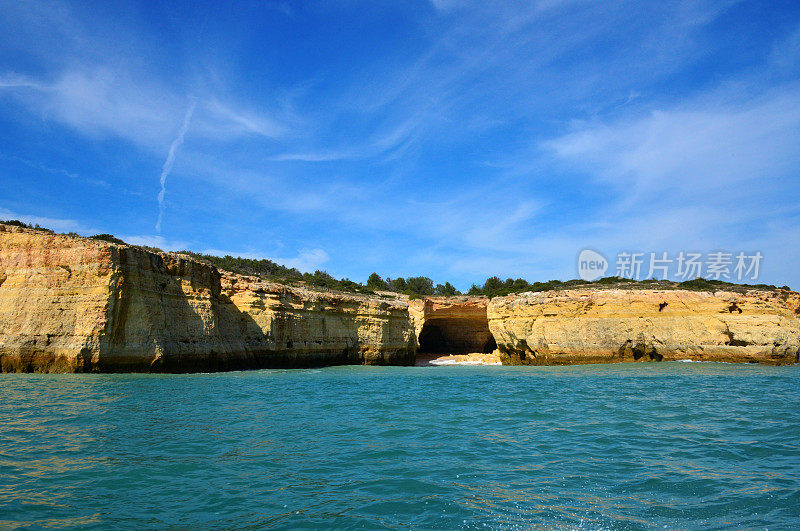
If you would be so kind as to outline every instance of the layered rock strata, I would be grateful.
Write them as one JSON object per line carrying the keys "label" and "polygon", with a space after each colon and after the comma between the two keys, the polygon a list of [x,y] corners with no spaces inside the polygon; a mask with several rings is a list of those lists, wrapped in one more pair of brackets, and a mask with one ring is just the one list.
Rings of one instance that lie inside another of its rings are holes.
{"label": "layered rock strata", "polygon": [[728,291],[708,292],[661,290],[578,289],[514,295],[492,299],[487,310],[490,329],[497,342],[503,364],[556,365],[568,364],[676,360],[747,362],[781,365],[797,363],[800,349],[800,324],[797,313],[797,293],[752,290],[742,294]]}
{"label": "layered rock strata", "polygon": [[301,367],[334,364],[414,364],[416,341],[406,302],[293,288],[219,271],[215,267],[181,255],[149,252],[137,247],[0,225],[0,371],[74,372],[159,371],[179,372],[274,367]]}
{"label": "layered rock strata", "polygon": [[705,292],[674,290],[588,288],[513,295],[491,299],[470,297],[431,298],[409,301],[405,297],[367,296],[325,292],[287,286],[226,272],[187,256],[173,253],[153,253],[141,248],[0,224],[0,367],[1,371],[77,372],[162,371],[177,372],[348,364],[414,365],[417,351],[443,354],[498,353],[503,363],[537,365],[677,360],[752,362],[779,365],[797,363],[800,350],[800,294],[788,291]]}

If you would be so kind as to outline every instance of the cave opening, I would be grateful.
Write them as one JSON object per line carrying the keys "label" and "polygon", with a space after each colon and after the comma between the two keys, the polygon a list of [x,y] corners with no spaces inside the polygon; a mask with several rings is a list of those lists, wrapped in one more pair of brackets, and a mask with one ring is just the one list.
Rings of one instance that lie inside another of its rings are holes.
{"label": "cave opening", "polygon": [[485,317],[481,319],[475,318],[436,318],[426,319],[418,338],[419,346],[417,351],[421,354],[437,354],[442,355],[480,353],[491,353],[497,348],[497,344],[488,327],[488,321]]}

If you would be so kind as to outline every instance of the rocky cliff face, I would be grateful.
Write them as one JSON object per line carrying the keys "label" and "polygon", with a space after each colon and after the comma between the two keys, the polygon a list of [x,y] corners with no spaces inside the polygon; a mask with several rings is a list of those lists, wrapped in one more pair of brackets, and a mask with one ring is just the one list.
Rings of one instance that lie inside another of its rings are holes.
{"label": "rocky cliff face", "polygon": [[148,252],[139,248],[0,224],[0,369],[4,371],[76,372],[97,371],[204,371],[272,367],[301,367],[336,364],[414,364],[417,350],[447,354],[492,351],[496,346],[504,364],[565,364],[686,359],[777,364],[797,363],[800,349],[800,293],[752,291],[746,293],[629,289],[581,289],[514,295],[492,299],[460,297],[408,301],[401,299],[317,292],[220,271],[213,266],[182,255]]}
{"label": "rocky cliff face", "polygon": [[797,315],[797,292],[748,291],[744,294],[722,291],[716,293],[675,290],[650,290],[586,289],[523,294],[493,299],[488,306],[489,327],[497,342],[503,363],[541,365],[690,359],[700,361],[751,362],[771,364],[797,364],[800,347],[800,322]]}
{"label": "rocky cliff face", "polygon": [[232,274],[222,274],[214,267],[180,255],[148,252],[139,248],[0,225],[0,370],[5,371],[179,371],[218,370],[269,367],[296,367],[348,363],[383,364],[414,364],[416,341],[406,303],[344,294],[321,293],[278,285]]}

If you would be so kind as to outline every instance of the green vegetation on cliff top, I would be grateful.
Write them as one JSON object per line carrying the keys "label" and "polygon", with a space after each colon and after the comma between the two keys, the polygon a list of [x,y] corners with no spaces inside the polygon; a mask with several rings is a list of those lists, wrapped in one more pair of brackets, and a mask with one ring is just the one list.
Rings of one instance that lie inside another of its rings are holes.
{"label": "green vegetation on cliff top", "polygon": [[[423,276],[403,278],[383,278],[376,273],[371,273],[365,285],[348,279],[337,279],[326,272],[318,270],[313,273],[304,273],[295,268],[289,268],[268,259],[251,259],[227,255],[222,257],[188,251],[178,252],[211,264],[218,268],[240,274],[259,277],[267,280],[294,285],[301,285],[315,289],[370,294],[382,291],[408,295],[411,299],[429,296],[452,296],[461,294],[450,282],[434,285],[432,279]],[[724,281],[699,278],[682,282],[650,279],[640,281],[614,276],[602,278],[593,282],[576,279],[564,281],[556,280],[530,283],[523,278],[503,280],[496,275],[486,279],[482,286],[473,284],[466,295],[493,297],[525,292],[540,292],[564,289],[587,289],[603,287],[612,287],[626,289],[684,289],[698,291],[712,291],[725,290],[743,292],[749,289],[774,290],[791,290],[788,286],[777,287],[765,284],[737,284]],[[0,220],[2,224],[56,233],[52,230],[15,220]],[[128,246],[124,241],[109,234],[97,234],[89,238]],[[165,252],[160,249],[146,246],[135,246],[151,252]],[[70,236],[82,237],[75,233],[66,233]]]}

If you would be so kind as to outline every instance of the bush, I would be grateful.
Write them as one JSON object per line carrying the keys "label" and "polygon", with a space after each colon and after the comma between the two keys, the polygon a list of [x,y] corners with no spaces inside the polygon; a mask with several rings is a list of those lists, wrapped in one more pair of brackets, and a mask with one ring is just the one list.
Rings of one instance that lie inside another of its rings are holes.
{"label": "bush", "polygon": [[89,237],[90,239],[106,241],[112,243],[126,245],[126,242],[109,234],[96,234],[98,235],[93,235]]}
{"label": "bush", "polygon": [[144,250],[155,254],[161,253],[165,252],[160,248],[143,245],[141,245],[137,247],[139,247]]}
{"label": "bush", "polygon": [[295,268],[288,268],[267,259],[252,259],[237,257],[233,257],[229,255],[221,257],[187,251],[181,251],[181,253],[206,261],[219,268],[242,274],[256,276],[285,280],[300,280],[304,276]]}
{"label": "bush", "polygon": [[622,277],[616,276],[611,276],[609,277],[603,277],[593,282],[596,284],[613,284],[630,281],[630,280]]}
{"label": "bush", "polygon": [[[376,272],[370,275],[365,286],[346,278],[339,280],[322,270],[311,273],[302,273],[295,268],[289,268],[267,259],[252,259],[229,256],[221,257],[187,251],[181,253],[206,262],[219,268],[241,274],[256,276],[285,283],[302,282],[316,288],[373,294],[377,290],[385,290],[408,295],[412,300],[432,295],[449,296],[461,294],[450,282],[434,285],[432,280],[425,276],[392,279],[387,277],[384,281]],[[615,276],[605,277],[590,283],[577,279],[565,281],[555,280],[530,283],[523,278],[501,280],[497,275],[486,279],[482,287],[472,283],[467,295],[493,297],[528,291],[541,292],[576,287],[582,288],[606,285],[624,284],[628,287],[657,285],[659,289],[682,289],[710,291],[725,289],[741,292],[750,289],[791,291],[789,286],[778,287],[766,284],[737,284],[720,280],[713,280],[701,278],[677,283],[667,280],[650,279],[641,281]],[[46,231],[53,233],[53,230],[15,220],[0,220],[2,224]],[[109,234],[97,234],[88,238],[124,245],[124,241]],[[164,252],[154,247],[138,246],[145,250],[156,253]],[[80,237],[77,233],[71,232],[67,236]]]}
{"label": "bush", "polygon": [[19,227],[32,229],[35,227],[33,226],[25,223],[18,220],[2,220],[0,223],[1,223],[12,226],[17,226]]}
{"label": "bush", "polygon": [[678,283],[678,287],[682,289],[701,291],[713,291],[719,287],[720,281],[709,280],[699,277],[689,281],[685,281]]}

